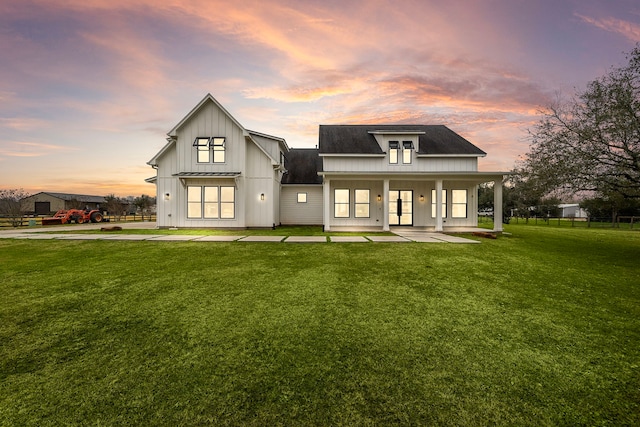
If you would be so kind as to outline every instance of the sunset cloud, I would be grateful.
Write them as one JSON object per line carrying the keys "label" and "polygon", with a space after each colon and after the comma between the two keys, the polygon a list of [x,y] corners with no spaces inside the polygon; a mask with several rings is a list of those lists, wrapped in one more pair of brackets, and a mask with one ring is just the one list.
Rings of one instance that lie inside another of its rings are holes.
{"label": "sunset cloud", "polygon": [[35,142],[12,141],[0,144],[0,157],[40,157],[50,155],[51,153],[63,151],[69,151],[73,149],[71,147]]}
{"label": "sunset cloud", "polygon": [[640,42],[640,24],[611,17],[601,18],[600,19],[587,16],[576,13],[576,16],[584,22],[606,31],[616,33],[622,35],[632,42]]}

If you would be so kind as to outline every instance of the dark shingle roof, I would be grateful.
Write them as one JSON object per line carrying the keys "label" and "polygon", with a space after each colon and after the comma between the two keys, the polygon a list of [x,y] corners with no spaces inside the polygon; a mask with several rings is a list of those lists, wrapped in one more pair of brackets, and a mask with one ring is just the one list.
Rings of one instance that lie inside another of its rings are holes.
{"label": "dark shingle roof", "polygon": [[317,174],[323,170],[322,165],[322,160],[317,149],[290,149],[285,155],[285,168],[287,171],[282,178],[282,184],[322,184],[322,178]]}
{"label": "dark shingle roof", "polygon": [[486,153],[464,138],[443,125],[401,125],[320,125],[319,138],[319,153],[324,154],[381,154],[385,153],[380,147],[375,138],[370,132],[380,131],[389,132],[420,132],[419,139],[419,149],[418,154],[433,155],[473,155],[484,156]]}
{"label": "dark shingle roof", "polygon": [[39,194],[48,194],[57,198],[68,201],[75,200],[82,202],[95,203],[104,203],[105,201],[104,197],[100,196],[90,195],[85,195],[65,193],[47,192],[36,193]]}

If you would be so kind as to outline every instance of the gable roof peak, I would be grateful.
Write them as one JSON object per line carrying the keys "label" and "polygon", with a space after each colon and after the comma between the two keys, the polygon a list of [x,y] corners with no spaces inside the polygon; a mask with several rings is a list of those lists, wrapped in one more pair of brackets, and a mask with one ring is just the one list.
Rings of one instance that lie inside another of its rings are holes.
{"label": "gable roof peak", "polygon": [[243,132],[243,133],[247,134],[246,130],[210,93],[207,93],[203,99],[177,124],[166,134],[170,137],[174,137],[177,136],[177,131],[196,114],[209,102],[213,103],[216,107],[220,109],[223,113],[231,119],[233,123],[239,127]]}

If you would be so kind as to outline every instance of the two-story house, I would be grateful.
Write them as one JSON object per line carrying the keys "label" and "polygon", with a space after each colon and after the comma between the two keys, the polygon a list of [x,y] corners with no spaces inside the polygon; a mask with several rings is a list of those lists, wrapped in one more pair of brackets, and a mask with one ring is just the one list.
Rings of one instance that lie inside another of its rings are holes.
{"label": "two-story house", "polygon": [[209,94],[168,133],[167,144],[147,163],[157,170],[156,176],[147,180],[157,185],[157,223],[159,227],[207,227],[226,228],[271,227],[280,222],[280,185],[284,169],[284,153],[289,151],[285,139],[247,130]]}
{"label": "two-story house", "polygon": [[[443,125],[320,125],[318,149],[290,149],[284,139],[247,130],[209,94],[168,133],[168,142],[148,163],[157,170],[157,175],[149,180],[157,185],[158,227],[213,227],[224,228],[269,227],[281,224],[322,224],[325,230],[350,229],[388,230],[394,226],[409,226],[438,231],[459,227],[477,226],[477,186],[485,182],[494,181],[495,217],[501,218],[503,172],[478,172],[478,158],[487,154]],[[501,220],[495,223],[496,232],[502,230]]]}

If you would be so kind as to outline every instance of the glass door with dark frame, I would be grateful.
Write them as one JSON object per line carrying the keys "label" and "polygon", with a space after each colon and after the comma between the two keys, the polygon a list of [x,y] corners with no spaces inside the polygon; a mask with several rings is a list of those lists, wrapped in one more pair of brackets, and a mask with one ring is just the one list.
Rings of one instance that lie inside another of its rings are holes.
{"label": "glass door with dark frame", "polygon": [[398,225],[413,226],[413,190],[389,190],[389,225]]}

